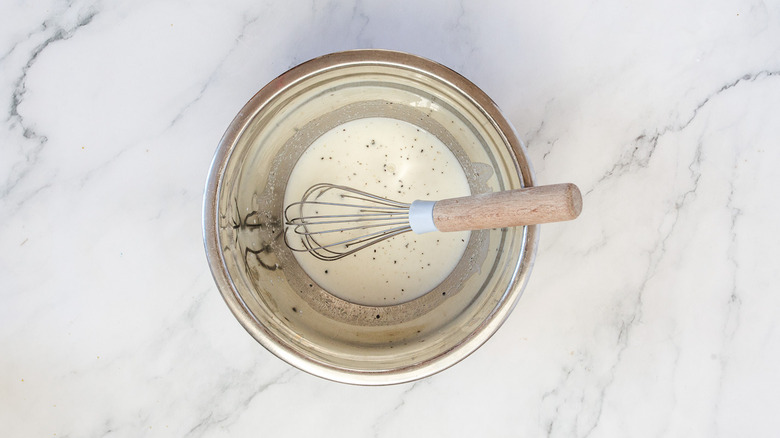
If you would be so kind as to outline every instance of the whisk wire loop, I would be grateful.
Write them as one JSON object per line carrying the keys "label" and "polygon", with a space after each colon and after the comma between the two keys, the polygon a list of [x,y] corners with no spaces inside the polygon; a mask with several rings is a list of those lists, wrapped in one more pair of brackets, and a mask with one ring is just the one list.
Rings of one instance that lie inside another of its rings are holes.
{"label": "whisk wire loop", "polygon": [[[409,223],[409,212],[410,204],[389,199],[348,187],[325,183],[320,183],[309,188],[298,202],[291,203],[284,210],[286,229],[284,235],[285,244],[294,251],[309,252],[320,260],[332,261],[351,255],[367,247],[411,230]],[[291,231],[298,238],[291,242],[287,231]]]}

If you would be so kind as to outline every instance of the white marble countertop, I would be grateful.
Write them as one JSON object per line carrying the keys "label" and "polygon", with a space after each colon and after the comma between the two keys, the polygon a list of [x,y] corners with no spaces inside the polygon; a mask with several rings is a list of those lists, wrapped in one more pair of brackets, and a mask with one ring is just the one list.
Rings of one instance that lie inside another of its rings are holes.
{"label": "white marble countertop", "polygon": [[[122,2],[44,0],[0,3],[0,98],[5,112],[0,131],[0,428],[7,437],[270,436],[336,436],[767,437],[780,435],[780,274],[776,175],[780,159],[780,9],[778,2],[576,2],[421,2],[337,1]],[[416,383],[384,387],[361,387],[332,383],[296,370],[261,348],[236,321],[218,293],[207,266],[201,236],[201,203],[205,179],[217,142],[240,107],[270,79],[302,61],[333,51],[366,47],[395,49],[422,55],[454,68],[491,94],[527,144],[540,183],[572,181],[583,189],[585,210],[576,222],[543,226],[536,264],[524,295],[507,322],[481,349],[454,367]]]}

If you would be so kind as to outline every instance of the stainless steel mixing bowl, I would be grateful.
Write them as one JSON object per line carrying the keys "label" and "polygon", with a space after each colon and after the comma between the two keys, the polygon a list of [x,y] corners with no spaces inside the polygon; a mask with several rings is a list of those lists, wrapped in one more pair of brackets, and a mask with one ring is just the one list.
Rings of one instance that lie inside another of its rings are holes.
{"label": "stainless steel mixing bowl", "polygon": [[486,94],[454,71],[432,61],[404,53],[379,50],[360,50],[336,53],[311,60],[284,73],[259,91],[238,113],[218,146],[206,185],[203,213],[203,232],[208,260],[217,285],[234,316],[257,341],[283,360],[306,372],[339,382],[374,385],[400,383],[426,377],[455,364],[482,345],[503,323],[520,297],[531,270],[538,239],[538,226],[531,226],[473,232],[466,251],[455,270],[436,288],[412,301],[390,306],[366,306],[342,300],[317,285],[298,265],[283,241],[282,204],[287,178],[300,155],[320,135],[346,122],[366,117],[390,117],[410,122],[435,135],[453,151],[469,180],[472,194],[533,186],[533,175],[524,147],[505,118]]}

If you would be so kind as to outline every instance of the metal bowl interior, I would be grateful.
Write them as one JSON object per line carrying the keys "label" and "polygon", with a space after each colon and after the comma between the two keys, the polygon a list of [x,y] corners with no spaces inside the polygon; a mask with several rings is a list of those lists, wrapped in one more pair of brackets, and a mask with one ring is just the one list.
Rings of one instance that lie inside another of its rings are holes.
{"label": "metal bowl interior", "polygon": [[494,103],[480,89],[458,74],[434,62],[405,53],[377,50],[361,50],[331,54],[299,65],[269,83],[246,104],[228,128],[216,152],[206,186],[203,215],[205,244],[209,264],[219,289],[232,312],[249,333],[272,353],[298,368],[318,376],[340,382],[373,385],[399,383],[426,377],[453,365],[478,348],[498,329],[519,299],[531,269],[538,240],[538,226],[530,226],[473,232],[465,254],[454,271],[436,288],[412,301],[390,306],[367,306],[343,301],[315,284],[297,264],[282,238],[282,205],[287,178],[298,158],[317,137],[343,123],[366,117],[390,117],[410,122],[435,135],[453,151],[467,175],[472,194],[533,186],[533,175],[524,147]]}

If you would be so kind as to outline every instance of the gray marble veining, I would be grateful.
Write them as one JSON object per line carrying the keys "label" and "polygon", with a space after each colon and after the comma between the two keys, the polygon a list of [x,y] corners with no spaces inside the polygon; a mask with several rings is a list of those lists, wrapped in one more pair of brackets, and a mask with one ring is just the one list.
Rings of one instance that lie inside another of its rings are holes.
{"label": "gray marble veining", "polygon": [[[675,436],[776,436],[780,426],[780,349],[778,271],[780,209],[774,184],[780,157],[780,6],[775,2],[525,2],[233,1],[218,3],[53,1],[3,3],[0,7],[0,228],[0,424],[5,436],[447,436],[652,437]],[[494,98],[526,142],[540,183],[571,181],[583,188],[586,209],[576,222],[543,226],[537,262],[524,295],[508,322],[476,353],[443,373],[413,384],[373,388],[334,384],[295,370],[265,351],[244,332],[225,306],[208,272],[200,236],[200,212],[204,180],[217,142],[237,110],[266,82],[292,66],[322,53],[359,47],[392,48],[428,57],[462,72]]]}

